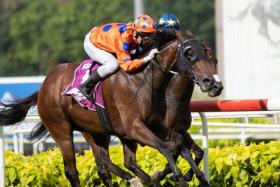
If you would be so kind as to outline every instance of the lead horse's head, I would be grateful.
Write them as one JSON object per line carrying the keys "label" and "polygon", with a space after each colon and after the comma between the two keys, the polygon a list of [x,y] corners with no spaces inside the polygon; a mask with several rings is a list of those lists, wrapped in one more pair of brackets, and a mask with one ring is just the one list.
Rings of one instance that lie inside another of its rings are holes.
{"label": "lead horse's head", "polygon": [[220,95],[223,89],[223,85],[217,73],[217,59],[213,56],[211,51],[209,47],[205,44],[201,44],[190,32],[187,33],[187,37],[183,37],[180,33],[170,29],[166,30],[158,31],[154,37],[147,42],[149,46],[160,46],[160,52],[156,58],[158,63],[163,71],[172,70],[171,72],[180,74],[188,77],[196,84],[200,86],[201,91],[208,92],[208,96],[214,97]]}
{"label": "lead horse's head", "polygon": [[192,79],[195,84],[199,85],[200,89],[204,92],[208,92],[208,96],[214,97],[220,95],[223,89],[223,85],[217,73],[217,60],[212,54],[210,48],[206,45],[201,43],[191,35],[186,38],[181,38],[178,47],[178,57],[176,67],[177,71],[182,75],[186,75]]}

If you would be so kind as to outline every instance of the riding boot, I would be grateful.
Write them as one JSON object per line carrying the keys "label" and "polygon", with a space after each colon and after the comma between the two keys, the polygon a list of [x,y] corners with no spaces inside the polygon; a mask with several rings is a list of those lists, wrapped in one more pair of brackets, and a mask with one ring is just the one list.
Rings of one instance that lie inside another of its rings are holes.
{"label": "riding boot", "polygon": [[94,85],[98,83],[98,82],[102,80],[102,79],[98,73],[97,71],[94,71],[86,81],[80,85],[78,89],[79,89],[82,94],[88,99],[91,100],[91,92],[93,88]]}

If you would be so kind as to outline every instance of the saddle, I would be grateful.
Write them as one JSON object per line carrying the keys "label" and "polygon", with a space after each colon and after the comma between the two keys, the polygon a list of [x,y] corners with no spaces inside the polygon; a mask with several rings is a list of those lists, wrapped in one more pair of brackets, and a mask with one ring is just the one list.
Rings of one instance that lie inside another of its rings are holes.
{"label": "saddle", "polygon": [[81,106],[97,112],[101,123],[105,132],[108,133],[112,134],[114,132],[113,131],[108,114],[106,110],[104,101],[102,93],[102,84],[103,83],[99,82],[93,87],[93,89],[91,93],[92,96],[90,100],[85,97],[79,90],[78,87],[86,80],[87,80],[91,73],[97,69],[100,65],[96,62],[95,62],[90,59],[86,59],[75,69],[74,73],[74,77],[73,80],[61,94],[62,95],[71,95]]}

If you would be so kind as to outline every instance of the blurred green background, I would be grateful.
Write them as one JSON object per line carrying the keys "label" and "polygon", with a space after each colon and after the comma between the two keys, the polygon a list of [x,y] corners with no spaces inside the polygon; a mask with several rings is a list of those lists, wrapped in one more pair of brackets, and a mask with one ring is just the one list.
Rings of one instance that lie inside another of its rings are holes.
{"label": "blurred green background", "polygon": [[[133,20],[134,14],[134,0],[0,0],[0,76],[29,76],[44,75],[57,64],[65,62],[78,63],[86,56],[83,47],[83,42],[85,34],[93,27],[109,22],[125,22]],[[144,0],[144,4],[145,12],[156,20],[163,14],[167,12],[173,13],[179,18],[181,26],[181,31],[191,30],[199,39],[208,41],[214,51],[215,42],[214,11],[214,0]]]}

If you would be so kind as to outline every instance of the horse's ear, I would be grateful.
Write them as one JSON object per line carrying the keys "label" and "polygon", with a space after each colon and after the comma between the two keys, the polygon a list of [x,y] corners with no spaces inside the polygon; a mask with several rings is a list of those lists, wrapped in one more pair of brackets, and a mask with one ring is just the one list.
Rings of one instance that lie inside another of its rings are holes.
{"label": "horse's ear", "polygon": [[176,38],[179,39],[183,39],[183,35],[178,31],[176,31],[174,30]]}
{"label": "horse's ear", "polygon": [[190,38],[194,37],[191,31],[190,30],[186,30],[186,35],[189,39]]}
{"label": "horse's ear", "polygon": [[209,45],[209,42],[206,40],[202,40],[202,45],[204,49],[204,51],[205,49],[208,57],[208,58],[212,58],[213,54],[212,50]]}

